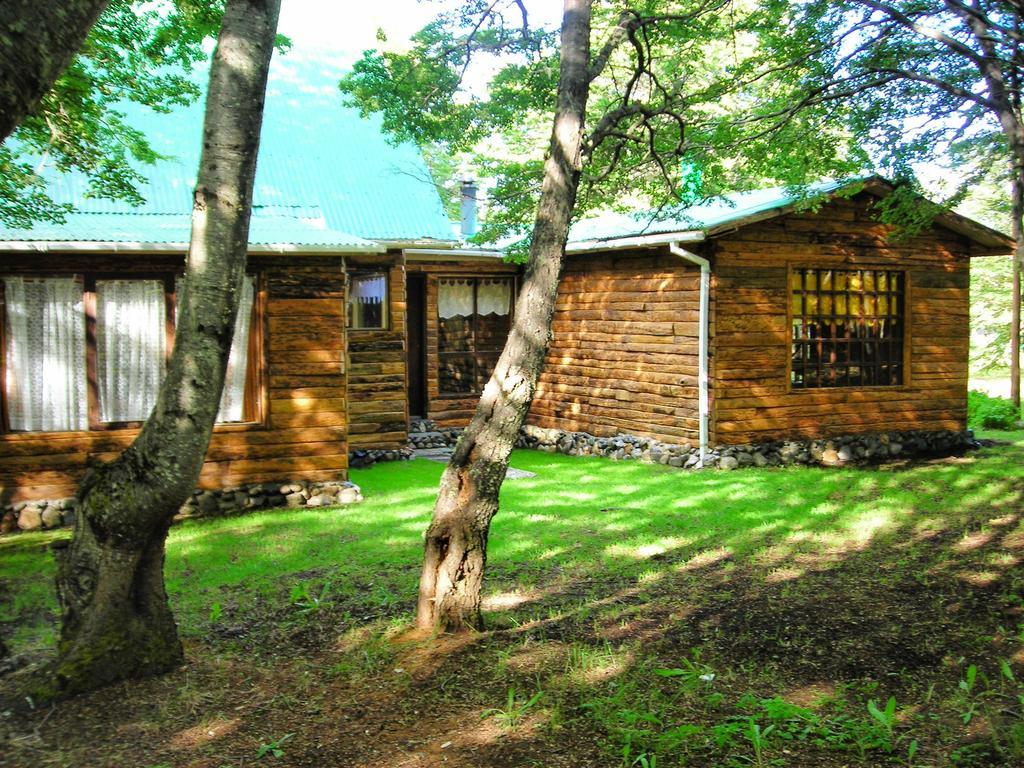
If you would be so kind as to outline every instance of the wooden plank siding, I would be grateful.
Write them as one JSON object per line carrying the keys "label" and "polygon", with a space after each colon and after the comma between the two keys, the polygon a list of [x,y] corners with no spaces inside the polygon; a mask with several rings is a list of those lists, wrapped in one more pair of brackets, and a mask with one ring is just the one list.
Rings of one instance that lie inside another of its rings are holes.
{"label": "wooden plank siding", "polygon": [[445,395],[440,392],[439,379],[438,334],[438,282],[441,277],[459,276],[518,275],[522,271],[520,266],[497,259],[488,261],[408,262],[407,270],[426,274],[426,323],[425,330],[427,405],[427,417],[435,421],[440,427],[465,427],[475,412],[480,393],[468,396],[460,395]]}
{"label": "wooden plank siding", "polygon": [[[714,318],[716,333],[712,335],[712,435],[715,442],[729,444],[747,443],[786,437],[819,437],[892,430],[965,429],[969,325],[968,289],[970,244],[960,235],[937,227],[908,239],[888,241],[889,228],[873,219],[870,195],[862,194],[850,199],[836,199],[814,212],[793,213],[749,226],[714,240],[713,272]],[[790,389],[789,269],[802,267],[875,268],[903,271],[906,276],[906,348],[904,382],[901,386]]]}
{"label": "wooden plank siding", "polygon": [[349,445],[353,449],[396,449],[406,445],[408,436],[408,417],[406,375],[406,296],[405,269],[399,253],[381,257],[348,258],[347,267],[350,273],[365,271],[385,271],[388,277],[388,315],[385,329],[349,329],[348,336]]}
{"label": "wooden plank siding", "polygon": [[[248,269],[258,276],[259,302],[264,310],[252,332],[261,336],[259,423],[216,426],[198,484],[203,488],[223,488],[245,483],[291,479],[327,480],[347,478],[348,456],[346,411],[348,402],[345,357],[344,275],[340,259],[321,257],[308,259],[251,257]],[[113,429],[101,431],[0,434],[0,501],[7,503],[24,499],[71,496],[90,463],[113,459],[133,441],[138,429]],[[1,273],[46,276],[88,271],[128,277],[134,273],[175,272],[183,268],[181,255],[153,254],[128,259],[123,256],[75,254],[6,255]]]}
{"label": "wooden plank siding", "polygon": [[587,432],[601,437],[625,432],[675,443],[698,438],[697,384],[698,362],[699,269],[662,249],[568,256],[560,284],[552,327],[552,341],[527,423],[537,426]]}

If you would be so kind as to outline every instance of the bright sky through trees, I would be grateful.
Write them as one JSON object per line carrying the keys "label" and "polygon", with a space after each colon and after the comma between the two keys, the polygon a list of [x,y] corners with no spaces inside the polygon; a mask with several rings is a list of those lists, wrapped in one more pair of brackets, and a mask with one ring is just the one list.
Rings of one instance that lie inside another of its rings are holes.
{"label": "bright sky through trees", "polygon": [[[383,29],[389,40],[389,45],[402,48],[410,36],[430,21],[443,9],[453,5],[446,0],[374,0],[364,3],[351,0],[284,0],[279,31],[292,39],[296,51],[334,54],[346,65],[355,60],[363,50],[379,46],[376,36],[378,29]],[[560,22],[562,6],[559,0],[527,0],[526,4],[531,16],[531,23],[555,28]]]}

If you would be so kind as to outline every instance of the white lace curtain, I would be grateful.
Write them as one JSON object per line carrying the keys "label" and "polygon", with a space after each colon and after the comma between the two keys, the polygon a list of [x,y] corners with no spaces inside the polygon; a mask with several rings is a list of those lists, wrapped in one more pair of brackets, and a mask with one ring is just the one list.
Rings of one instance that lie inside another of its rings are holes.
{"label": "white lace curtain", "polygon": [[217,417],[217,422],[239,422],[245,419],[244,409],[247,374],[251,316],[254,298],[254,279],[250,276],[243,281],[232,345],[228,362],[220,407]]}
{"label": "white lace curtain", "polygon": [[[247,275],[243,283],[236,318],[236,323],[225,376],[225,381],[219,410],[216,418],[216,422],[239,422],[245,420],[245,395],[247,379],[251,318],[255,292],[255,278]],[[176,280],[175,291],[180,300],[184,288],[185,276],[179,276]],[[176,302],[175,321],[178,315]]]}
{"label": "white lace curtain", "polygon": [[371,275],[352,278],[351,295],[354,301],[360,304],[381,304],[386,294],[386,280],[384,275]]}
{"label": "white lace curtain", "polygon": [[349,287],[348,308],[348,319],[349,327],[353,329],[368,329],[385,328],[387,319],[387,277],[383,274],[353,276]]}
{"label": "white lace curtain", "polygon": [[482,279],[478,281],[477,296],[477,312],[480,316],[493,314],[504,316],[510,313],[512,289],[512,281],[505,279]]}
{"label": "white lace curtain", "polygon": [[439,281],[438,300],[438,313],[440,318],[449,318],[458,316],[465,317],[472,316],[474,307],[473,292],[473,280],[443,279]]}
{"label": "white lace curtain", "polygon": [[165,299],[163,282],[154,280],[101,280],[96,283],[97,323],[97,366],[100,419],[105,422],[141,421],[147,418],[155,403],[165,366]]}
{"label": "white lace curtain", "polygon": [[71,278],[45,279],[6,278],[4,282],[7,319],[7,377],[8,411],[11,428],[15,430],[40,431],[83,430],[88,428],[85,350],[85,323],[82,285]]}
{"label": "white lace curtain", "polygon": [[457,316],[468,317],[474,315],[474,289],[476,292],[476,313],[482,316],[493,314],[504,316],[510,314],[512,291],[512,281],[505,279],[468,279],[446,278],[439,281],[438,302],[438,313],[440,318],[449,318]]}

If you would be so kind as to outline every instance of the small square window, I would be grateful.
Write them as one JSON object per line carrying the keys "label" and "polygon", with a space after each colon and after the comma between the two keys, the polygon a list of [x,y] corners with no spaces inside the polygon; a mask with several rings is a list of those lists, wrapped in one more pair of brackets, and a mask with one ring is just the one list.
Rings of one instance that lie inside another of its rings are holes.
{"label": "small square window", "polygon": [[349,329],[382,329],[387,327],[387,275],[383,273],[352,275],[349,288],[347,314]]}

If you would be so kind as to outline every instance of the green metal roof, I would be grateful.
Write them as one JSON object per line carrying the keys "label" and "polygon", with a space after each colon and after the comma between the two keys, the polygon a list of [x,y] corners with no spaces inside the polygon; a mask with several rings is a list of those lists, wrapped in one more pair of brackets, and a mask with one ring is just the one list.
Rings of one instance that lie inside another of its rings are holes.
{"label": "green metal roof", "polygon": [[600,242],[630,237],[686,232],[705,232],[742,221],[807,200],[820,198],[856,184],[861,185],[866,179],[850,180],[829,180],[808,185],[802,188],[777,187],[726,195],[687,208],[671,218],[656,218],[653,212],[644,212],[632,214],[607,213],[577,222],[570,230],[569,243]]}
{"label": "green metal roof", "polygon": [[[270,76],[255,187],[250,240],[252,244],[370,248],[376,240],[454,241],[455,236],[437,191],[418,149],[410,144],[390,145],[382,132],[380,117],[362,118],[357,111],[342,106],[337,82],[343,73],[338,67],[275,54]],[[199,103],[164,114],[130,105],[125,108],[131,123],[146,133],[156,151],[171,158],[140,169],[150,180],[139,189],[147,202],[138,208],[123,202],[86,198],[86,181],[81,174],[47,174],[51,195],[58,201],[72,203],[77,210],[62,224],[41,223],[29,229],[0,228],[0,241],[125,242],[164,244],[187,243],[194,185],[201,144],[203,105]]]}

